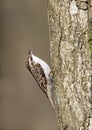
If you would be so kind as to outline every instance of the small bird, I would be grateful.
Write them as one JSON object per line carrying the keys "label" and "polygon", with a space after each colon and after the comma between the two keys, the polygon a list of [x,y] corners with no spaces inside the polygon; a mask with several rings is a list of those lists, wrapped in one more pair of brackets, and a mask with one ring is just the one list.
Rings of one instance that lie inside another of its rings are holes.
{"label": "small bird", "polygon": [[26,60],[26,65],[28,69],[29,70],[36,81],[38,85],[45,94],[46,96],[49,100],[53,108],[54,109],[55,109],[54,104],[52,98],[52,85],[53,87],[52,78],[50,76],[50,71],[51,73],[50,68],[46,62],[36,56],[32,54],[32,50],[30,49],[28,53],[27,62]]}

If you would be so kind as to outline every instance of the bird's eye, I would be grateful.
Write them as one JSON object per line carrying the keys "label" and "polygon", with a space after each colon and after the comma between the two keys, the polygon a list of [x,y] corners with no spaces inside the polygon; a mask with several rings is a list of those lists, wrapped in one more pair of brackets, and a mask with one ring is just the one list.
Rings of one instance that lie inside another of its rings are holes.
{"label": "bird's eye", "polygon": [[31,62],[33,59],[31,55],[30,58]]}

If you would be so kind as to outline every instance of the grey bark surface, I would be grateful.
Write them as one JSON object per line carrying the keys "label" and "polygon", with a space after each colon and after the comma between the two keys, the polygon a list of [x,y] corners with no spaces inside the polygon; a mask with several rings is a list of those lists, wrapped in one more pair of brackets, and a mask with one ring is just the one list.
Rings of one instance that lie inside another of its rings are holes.
{"label": "grey bark surface", "polygon": [[[90,11],[88,12],[89,8],[88,3],[89,2],[85,0],[83,1],[78,1],[62,0],[48,0],[48,14],[49,36],[50,44],[51,60],[52,68],[54,79],[54,97],[56,109],[56,113],[58,122],[58,129],[61,130],[92,130],[92,82],[91,84],[92,78],[91,62],[92,44],[92,38],[90,37],[91,41],[89,46],[89,44],[88,39],[89,41],[89,36],[88,15]],[[71,6],[72,2],[76,5]],[[90,10],[91,8],[91,3],[90,5]]]}

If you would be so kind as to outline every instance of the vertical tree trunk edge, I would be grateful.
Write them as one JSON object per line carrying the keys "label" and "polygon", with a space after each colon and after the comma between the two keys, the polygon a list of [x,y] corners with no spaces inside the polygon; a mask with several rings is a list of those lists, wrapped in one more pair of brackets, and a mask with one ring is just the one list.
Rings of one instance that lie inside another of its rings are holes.
{"label": "vertical tree trunk edge", "polygon": [[[54,77],[54,95],[56,107],[56,113],[58,125],[58,129],[61,130],[92,130],[92,19],[91,12],[89,8],[87,8],[88,4],[81,0],[79,1],[71,0],[73,1],[67,0],[62,0],[64,1],[58,0],[48,0],[48,10],[47,8],[48,14],[49,36],[50,43],[51,61]],[[77,1],[78,3],[78,7],[77,9],[76,3]],[[92,7],[90,7],[91,9],[92,11]]]}

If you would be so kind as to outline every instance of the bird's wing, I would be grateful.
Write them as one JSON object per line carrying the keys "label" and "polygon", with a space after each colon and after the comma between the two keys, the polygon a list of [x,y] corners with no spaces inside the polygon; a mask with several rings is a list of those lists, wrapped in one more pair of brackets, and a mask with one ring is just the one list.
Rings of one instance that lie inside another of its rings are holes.
{"label": "bird's wing", "polygon": [[26,64],[28,69],[31,73],[38,84],[39,86],[42,90],[42,91],[46,92],[45,93],[47,97],[46,90],[47,92],[47,82],[46,77],[44,71],[42,67],[39,63],[34,64],[33,62],[31,67],[29,63],[29,61],[28,59]]}

